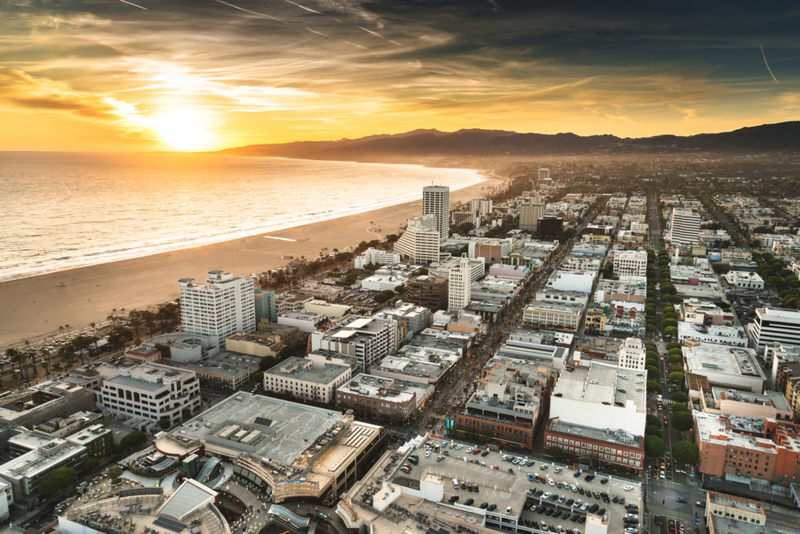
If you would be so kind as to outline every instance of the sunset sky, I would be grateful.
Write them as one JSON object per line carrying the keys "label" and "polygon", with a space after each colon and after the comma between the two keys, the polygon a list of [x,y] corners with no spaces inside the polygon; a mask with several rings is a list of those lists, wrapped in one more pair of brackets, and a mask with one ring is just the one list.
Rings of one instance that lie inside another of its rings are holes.
{"label": "sunset sky", "polygon": [[612,2],[483,1],[231,0],[0,0],[0,150],[210,150],[249,144],[348,138],[429,128],[451,131],[467,127],[543,133],[610,134],[627,137],[715,132],[800,118],[800,5],[796,2],[718,2],[714,1]]}

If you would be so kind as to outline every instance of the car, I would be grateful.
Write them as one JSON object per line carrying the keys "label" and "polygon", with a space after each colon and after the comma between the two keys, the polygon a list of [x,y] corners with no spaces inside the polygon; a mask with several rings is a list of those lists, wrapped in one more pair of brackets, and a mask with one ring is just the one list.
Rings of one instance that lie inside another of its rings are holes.
{"label": "car", "polygon": [[512,507],[510,506],[508,506],[505,511],[505,515],[511,515],[512,513]]}
{"label": "car", "polygon": [[595,477],[596,476],[592,474],[585,476],[585,480],[588,482],[591,482]]}
{"label": "car", "polygon": [[436,458],[437,463],[438,462],[444,461],[445,457],[441,455]]}
{"label": "car", "polygon": [[633,490],[634,489],[633,486],[627,485],[623,487],[624,491],[629,492]]}
{"label": "car", "polygon": [[586,519],[586,517],[584,516],[580,516],[577,521],[577,522],[581,524],[585,523]]}
{"label": "car", "polygon": [[426,458],[429,458],[431,455],[432,454],[430,450],[426,452],[425,455]]}
{"label": "car", "polygon": [[478,507],[485,510],[488,506],[488,502],[484,502]]}
{"label": "car", "polygon": [[536,497],[540,497],[542,496],[544,492],[541,490],[537,490],[534,492],[534,496]]}
{"label": "car", "polygon": [[479,454],[484,457],[488,456],[489,452],[490,451],[483,451]]}
{"label": "car", "polygon": [[554,480],[552,478],[548,478],[548,483],[550,486],[554,486]]}
{"label": "car", "polygon": [[474,502],[475,501],[471,498],[470,498],[465,501],[464,505],[469,506],[473,504]]}
{"label": "car", "polygon": [[595,513],[600,516],[601,516],[605,515],[606,511],[606,509],[605,508],[601,508]]}
{"label": "car", "polygon": [[451,504],[459,500],[459,496],[458,495],[454,495],[449,498],[449,501]]}
{"label": "car", "polygon": [[590,504],[586,503],[582,505],[580,509],[581,511],[586,512],[588,509]]}
{"label": "car", "polygon": [[562,526],[560,524],[557,528],[558,534],[566,534],[566,532]]}
{"label": "car", "polygon": [[555,510],[551,508],[547,508],[545,511],[545,515],[550,516],[551,516],[554,514]]}
{"label": "car", "polygon": [[589,507],[588,511],[593,514],[595,514],[599,509],[599,505],[595,504],[593,504]]}
{"label": "car", "polygon": [[566,500],[565,496],[560,496],[557,501],[559,504],[563,504]]}
{"label": "car", "polygon": [[582,495],[586,494],[585,493],[584,489],[580,487],[578,487],[578,493]]}
{"label": "car", "polygon": [[541,464],[540,469],[543,470],[547,470],[549,468],[549,464]]}
{"label": "car", "polygon": [[460,484],[460,488],[463,490],[466,489],[466,483],[462,481]]}
{"label": "car", "polygon": [[601,484],[607,484],[609,481],[609,479],[607,478],[602,478],[600,481]]}
{"label": "car", "polygon": [[560,467],[555,467],[554,470],[555,473],[560,473],[563,469]]}
{"label": "car", "polygon": [[560,489],[562,488],[562,484],[561,481],[556,481],[556,487]]}
{"label": "car", "polygon": [[600,495],[598,491],[594,490],[593,489],[592,494],[596,499],[600,499]]}
{"label": "car", "polygon": [[567,506],[572,506],[574,503],[575,502],[574,499],[569,499],[564,503],[566,507]]}
{"label": "car", "polygon": [[466,450],[467,453],[472,453],[474,449],[472,447],[468,447]]}
{"label": "car", "polygon": [[477,448],[475,448],[472,452],[472,454],[477,455],[483,452],[481,449]]}
{"label": "car", "polygon": [[581,476],[581,472],[580,471],[576,471],[573,475],[574,478],[579,478]]}
{"label": "car", "polygon": [[552,494],[553,493],[547,492],[543,494],[542,497],[543,500],[548,500]]}
{"label": "car", "polygon": [[618,498],[619,497],[615,496],[613,498],[613,503],[618,503]]}
{"label": "car", "polygon": [[495,504],[491,504],[487,507],[487,511],[494,511],[497,507],[497,505]]}
{"label": "car", "polygon": [[577,487],[577,486],[573,484],[573,485],[570,486],[570,488],[573,493],[577,493],[578,488]]}
{"label": "car", "polygon": [[581,516],[578,514],[573,514],[569,519],[574,522]]}
{"label": "car", "polygon": [[553,514],[552,516],[555,520],[556,519],[560,518],[562,513],[560,510],[556,510]]}
{"label": "car", "polygon": [[698,501],[694,504],[698,507],[703,508],[706,506],[705,503],[706,502]]}
{"label": "car", "polygon": [[535,509],[536,513],[541,514],[545,512],[546,508],[546,507],[541,505]]}
{"label": "car", "polygon": [[534,478],[532,474],[531,473],[527,473],[527,477],[528,481],[533,482],[534,480]]}
{"label": "car", "polygon": [[677,497],[679,498],[676,498],[676,502],[686,504],[688,502],[685,498],[681,497]]}
{"label": "car", "polygon": [[511,467],[510,469],[509,467],[508,472],[513,475],[514,473],[514,471]]}

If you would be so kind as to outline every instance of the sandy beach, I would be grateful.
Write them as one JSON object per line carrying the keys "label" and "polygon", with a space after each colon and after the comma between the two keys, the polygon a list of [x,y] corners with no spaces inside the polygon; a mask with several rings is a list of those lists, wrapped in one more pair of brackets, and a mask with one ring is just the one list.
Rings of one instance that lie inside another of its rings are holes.
{"label": "sandy beach", "polygon": [[[175,299],[178,295],[178,279],[188,277],[204,280],[209,270],[220,269],[239,275],[263,272],[288,263],[281,256],[316,258],[322,248],[341,250],[389,233],[395,233],[407,219],[421,212],[421,200],[331,220],[220,243],[110,263],[68,270],[0,283],[0,349],[28,340],[33,341],[46,336],[60,335],[59,326],[70,325],[70,331],[85,328],[91,323],[103,323],[113,310],[143,309],[150,305]],[[501,185],[502,181],[492,179],[451,193],[451,203],[481,197],[481,188]],[[381,226],[382,234],[374,234],[367,231],[371,220]],[[291,240],[271,239],[265,235]]]}

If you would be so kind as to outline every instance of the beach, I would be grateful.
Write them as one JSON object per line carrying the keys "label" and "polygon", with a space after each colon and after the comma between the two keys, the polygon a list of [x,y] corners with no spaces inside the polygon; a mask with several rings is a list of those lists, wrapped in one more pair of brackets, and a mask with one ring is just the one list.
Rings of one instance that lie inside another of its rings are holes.
{"label": "beach", "polygon": [[[93,322],[102,324],[114,309],[119,313],[173,300],[178,297],[178,279],[193,278],[199,281],[205,280],[209,271],[218,269],[238,275],[259,273],[285,265],[289,260],[282,256],[316,258],[323,248],[343,250],[388,234],[397,233],[407,219],[422,212],[421,198],[417,201],[400,204],[363,213],[234,240],[110,263],[78,268],[0,283],[0,350],[28,339],[32,342],[47,336],[61,336],[59,327],[69,325],[70,332],[86,328]],[[482,196],[482,189],[502,185],[501,180],[489,179],[479,184],[451,192],[450,203],[463,202]],[[381,227],[382,233],[369,233],[370,221]]]}

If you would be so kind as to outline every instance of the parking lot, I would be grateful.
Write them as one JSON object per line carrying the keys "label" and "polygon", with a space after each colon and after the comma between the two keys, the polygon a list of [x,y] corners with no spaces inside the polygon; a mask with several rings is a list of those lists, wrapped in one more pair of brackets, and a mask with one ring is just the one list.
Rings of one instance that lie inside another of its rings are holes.
{"label": "parking lot", "polygon": [[[472,499],[468,506],[483,508],[497,507],[498,512],[504,512],[506,507],[511,506],[511,515],[519,517],[522,524],[531,525],[544,522],[548,527],[559,525],[567,529],[584,531],[587,513],[607,516],[610,531],[623,532],[623,519],[627,513],[625,505],[636,505],[642,511],[641,486],[637,483],[587,472],[579,472],[571,467],[538,461],[522,456],[506,456],[498,453],[483,451],[474,455],[471,445],[447,441],[447,448],[441,449],[442,440],[427,441],[433,448],[429,452],[422,445],[412,453],[419,457],[419,465],[412,465],[408,477],[420,480],[425,472],[440,475],[444,481],[444,498],[445,504],[457,496],[456,504],[463,505]],[[458,480],[458,490],[454,486],[453,479]]]}

